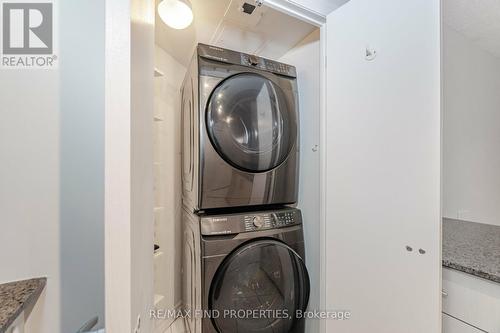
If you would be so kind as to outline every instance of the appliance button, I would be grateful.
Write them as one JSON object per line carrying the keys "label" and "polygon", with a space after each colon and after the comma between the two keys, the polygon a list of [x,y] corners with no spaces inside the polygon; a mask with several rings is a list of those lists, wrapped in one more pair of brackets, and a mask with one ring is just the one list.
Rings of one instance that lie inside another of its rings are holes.
{"label": "appliance button", "polygon": [[259,64],[259,60],[258,57],[257,57],[253,55],[249,55],[248,57],[248,61],[250,65],[255,66],[257,66]]}
{"label": "appliance button", "polygon": [[264,219],[260,216],[255,216],[253,219],[253,224],[256,228],[260,228],[263,227],[264,223]]}

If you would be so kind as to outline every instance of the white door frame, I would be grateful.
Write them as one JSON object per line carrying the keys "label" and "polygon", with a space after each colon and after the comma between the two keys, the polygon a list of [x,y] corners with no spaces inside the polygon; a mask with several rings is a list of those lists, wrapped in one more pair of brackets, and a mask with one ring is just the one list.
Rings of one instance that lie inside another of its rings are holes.
{"label": "white door frame", "polygon": [[130,25],[131,9],[129,3],[118,0],[110,0],[106,2],[105,68],[105,320],[107,333],[132,332],[132,327],[130,318],[131,310],[131,282],[130,203],[131,199],[130,164],[131,153],[130,112],[131,103],[130,96]]}
{"label": "white door frame", "polygon": [[[107,0],[106,4],[105,25],[105,205],[105,318],[106,332],[110,333],[149,332],[152,324],[148,314],[154,299],[146,294],[152,293],[153,244],[153,200],[152,133],[150,144],[148,140],[150,127],[152,132],[153,110],[154,8],[154,0]],[[151,210],[147,210],[142,206],[148,206],[151,201]],[[151,158],[151,169],[147,164]]]}

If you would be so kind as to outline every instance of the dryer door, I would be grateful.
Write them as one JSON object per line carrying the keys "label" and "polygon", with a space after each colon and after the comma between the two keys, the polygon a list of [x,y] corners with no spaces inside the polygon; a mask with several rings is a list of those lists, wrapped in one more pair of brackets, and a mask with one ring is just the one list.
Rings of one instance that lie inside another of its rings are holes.
{"label": "dryer door", "polygon": [[297,310],[306,310],[309,296],[309,277],[302,258],[287,245],[275,240],[261,239],[252,241],[243,245],[228,256],[220,266],[213,279],[209,294],[209,305],[211,312],[219,315],[213,316],[212,321],[218,332],[223,333],[243,332],[248,333],[256,332],[263,333],[284,333],[291,332],[298,321],[295,315]]}
{"label": "dryer door", "polygon": [[207,130],[211,141],[217,152],[226,162],[239,169],[251,172],[262,172],[270,170],[280,165],[286,158],[295,144],[297,133],[297,123],[294,97],[290,98],[290,93],[286,94],[277,84],[267,77],[254,73],[241,73],[229,77],[223,81],[215,88],[210,97],[206,114]]}

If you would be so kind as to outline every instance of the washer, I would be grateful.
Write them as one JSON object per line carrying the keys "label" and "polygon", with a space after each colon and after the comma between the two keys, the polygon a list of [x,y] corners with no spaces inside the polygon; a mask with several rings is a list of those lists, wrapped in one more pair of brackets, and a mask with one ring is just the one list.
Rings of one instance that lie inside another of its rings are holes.
{"label": "washer", "polygon": [[183,298],[190,333],[304,333],[304,319],[296,318],[297,310],[305,311],[308,303],[310,288],[309,276],[304,261],[304,244],[301,211],[293,208],[284,208],[279,210],[217,215],[196,215],[184,209]]}
{"label": "washer", "polygon": [[294,67],[259,57],[206,45],[199,44],[188,71],[181,90],[182,100],[182,161],[183,199],[184,205],[194,211],[234,207],[288,204],[296,203],[298,188],[299,145],[298,106],[296,71]]}

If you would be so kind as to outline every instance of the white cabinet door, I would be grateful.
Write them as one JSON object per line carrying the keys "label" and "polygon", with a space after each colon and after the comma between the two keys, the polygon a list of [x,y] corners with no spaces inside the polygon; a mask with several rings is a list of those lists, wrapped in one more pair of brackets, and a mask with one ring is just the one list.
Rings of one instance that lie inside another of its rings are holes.
{"label": "white cabinet door", "polygon": [[484,331],[491,333],[500,333],[500,284],[467,274],[462,272],[449,269],[443,269],[443,290],[446,295],[443,299],[442,308],[443,312],[470,324]]}
{"label": "white cabinet door", "polygon": [[456,319],[446,314],[443,314],[442,319],[443,326],[442,327],[442,333],[478,333],[485,332],[480,330],[479,330],[474,327]]}
{"label": "white cabinet door", "polygon": [[326,34],[327,75],[325,128],[325,249],[325,308],[329,310],[350,310],[352,319],[341,321],[330,320],[326,324],[326,332],[375,333],[437,333],[441,331],[440,288],[440,123],[440,2],[433,0],[351,0],[328,16]]}

